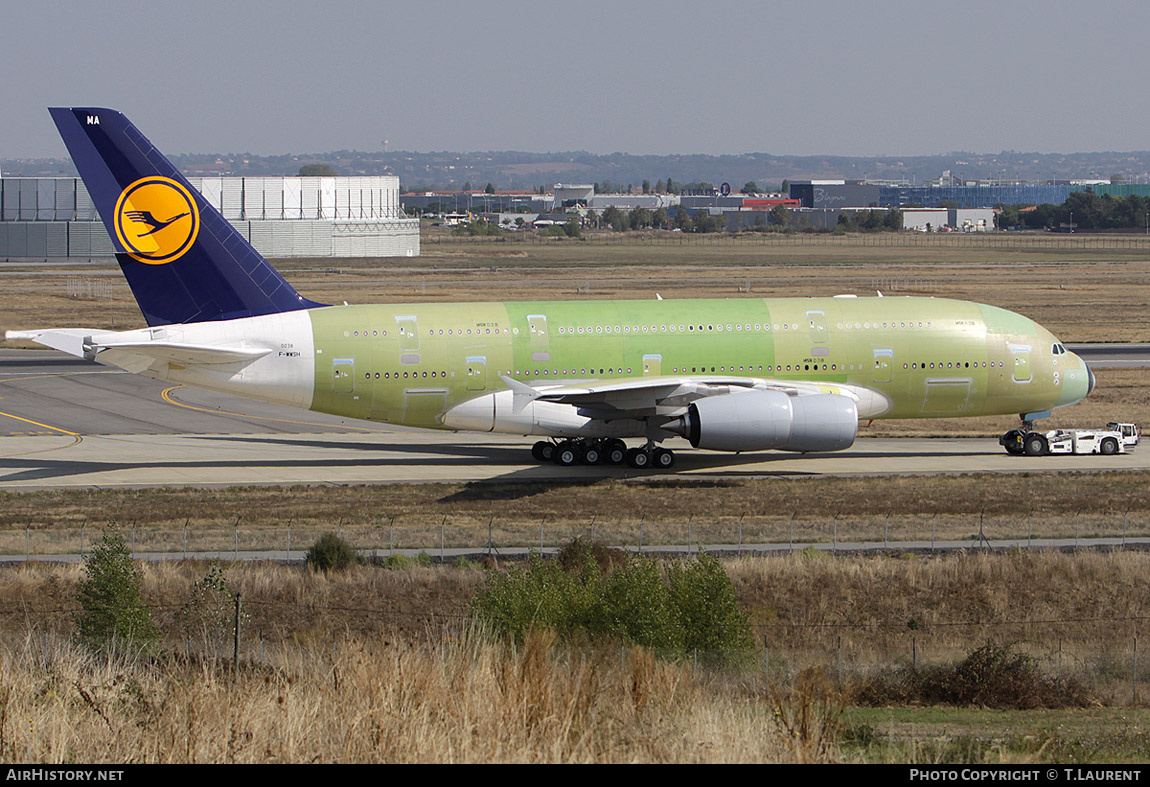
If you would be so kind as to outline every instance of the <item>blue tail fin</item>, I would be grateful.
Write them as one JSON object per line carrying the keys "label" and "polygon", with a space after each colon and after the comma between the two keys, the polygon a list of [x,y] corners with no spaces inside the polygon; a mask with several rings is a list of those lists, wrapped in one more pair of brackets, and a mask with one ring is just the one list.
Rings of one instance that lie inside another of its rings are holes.
{"label": "blue tail fin", "polygon": [[53,108],[49,110],[113,242],[121,268],[149,325],[157,325],[231,319],[322,306],[299,295],[215,208],[208,204],[180,173],[120,112],[99,108]]}

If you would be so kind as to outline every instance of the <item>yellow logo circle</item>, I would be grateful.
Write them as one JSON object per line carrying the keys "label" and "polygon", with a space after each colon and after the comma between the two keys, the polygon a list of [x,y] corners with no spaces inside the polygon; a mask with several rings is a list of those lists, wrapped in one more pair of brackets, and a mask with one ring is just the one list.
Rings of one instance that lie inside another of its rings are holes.
{"label": "yellow logo circle", "polygon": [[134,259],[149,264],[166,264],[179,258],[193,245],[200,227],[200,219],[195,200],[189,190],[174,180],[159,176],[149,176],[137,180],[123,190],[116,204],[114,223],[117,237],[123,247]]}

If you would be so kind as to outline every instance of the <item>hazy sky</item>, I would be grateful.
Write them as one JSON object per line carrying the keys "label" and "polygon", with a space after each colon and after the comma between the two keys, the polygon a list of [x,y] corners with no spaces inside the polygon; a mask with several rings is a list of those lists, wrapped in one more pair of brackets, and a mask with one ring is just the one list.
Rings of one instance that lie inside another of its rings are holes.
{"label": "hazy sky", "polygon": [[1150,4],[1143,0],[946,2],[887,0],[718,1],[642,0],[367,2],[336,0],[245,0],[54,2],[50,0],[0,0],[0,157],[66,156],[46,106],[107,106],[123,110],[162,150],[173,153],[208,152],[301,153],[341,149],[388,150],[585,150],[596,153],[740,153],[894,155],[1014,150],[1056,152],[1150,149]]}

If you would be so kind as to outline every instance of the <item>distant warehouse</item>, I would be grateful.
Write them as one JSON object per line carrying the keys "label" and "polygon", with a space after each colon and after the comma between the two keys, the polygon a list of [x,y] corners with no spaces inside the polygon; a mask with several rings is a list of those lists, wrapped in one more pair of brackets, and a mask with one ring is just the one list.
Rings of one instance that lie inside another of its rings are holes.
{"label": "distant warehouse", "polygon": [[[396,176],[364,177],[189,177],[190,183],[239,230],[260,253],[268,257],[370,257],[415,256],[419,254],[419,222],[405,215],[398,200],[399,182]],[[5,178],[0,178],[0,259],[35,259],[113,256],[113,245],[80,178]]]}
{"label": "distant warehouse", "polygon": [[1029,184],[926,185],[922,186],[887,185],[839,180],[796,180],[789,182],[789,197],[800,200],[802,207],[819,210],[835,210],[845,208],[872,208],[876,207],[900,209],[911,207],[936,208],[940,207],[981,208],[992,207],[999,204],[1010,205],[1063,204],[1072,192],[1087,190],[1088,185],[1075,183]]}

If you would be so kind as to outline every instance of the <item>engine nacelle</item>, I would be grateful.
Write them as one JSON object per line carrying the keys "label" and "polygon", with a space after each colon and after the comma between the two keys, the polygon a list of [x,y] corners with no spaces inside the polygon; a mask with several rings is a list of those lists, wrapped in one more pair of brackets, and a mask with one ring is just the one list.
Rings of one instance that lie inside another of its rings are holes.
{"label": "engine nacelle", "polygon": [[703,398],[690,404],[676,431],[686,436],[694,447],[724,451],[757,451],[774,449],[805,452],[844,450],[853,444],[858,428],[858,411],[855,401],[849,397],[836,394],[814,394],[794,396],[775,390],[750,390]]}

